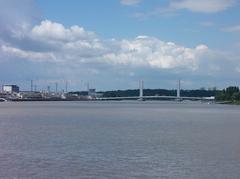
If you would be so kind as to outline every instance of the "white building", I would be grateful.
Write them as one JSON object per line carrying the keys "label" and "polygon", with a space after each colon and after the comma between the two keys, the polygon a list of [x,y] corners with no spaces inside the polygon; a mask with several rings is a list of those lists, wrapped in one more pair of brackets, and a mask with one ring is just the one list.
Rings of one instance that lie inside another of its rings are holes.
{"label": "white building", "polygon": [[8,93],[19,93],[19,87],[16,85],[3,85],[3,92]]}

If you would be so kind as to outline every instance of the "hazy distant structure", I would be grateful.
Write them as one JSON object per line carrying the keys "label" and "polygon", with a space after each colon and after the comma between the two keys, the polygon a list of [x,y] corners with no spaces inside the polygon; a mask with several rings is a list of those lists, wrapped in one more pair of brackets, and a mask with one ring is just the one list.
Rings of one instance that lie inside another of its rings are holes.
{"label": "hazy distant structure", "polygon": [[67,94],[68,90],[68,81],[66,81],[65,84],[65,91]]}
{"label": "hazy distant structure", "polygon": [[87,82],[87,90],[89,93],[89,89],[90,87],[89,82]]}
{"label": "hazy distant structure", "polygon": [[177,98],[180,98],[181,96],[180,92],[181,94],[181,80],[178,80],[177,94]]}
{"label": "hazy distant structure", "polygon": [[96,89],[88,89],[88,96],[96,96]]}
{"label": "hazy distant structure", "polygon": [[36,93],[37,89],[37,85],[34,85],[34,90]]}
{"label": "hazy distant structure", "polygon": [[48,84],[47,88],[47,92],[50,93],[51,91],[50,87],[51,88]]}
{"label": "hazy distant structure", "polygon": [[55,86],[55,91],[57,94],[58,90],[58,83],[56,81]]}
{"label": "hazy distant structure", "polygon": [[3,85],[3,92],[10,93],[19,93],[19,87],[16,85]]}
{"label": "hazy distant structure", "polygon": [[142,100],[143,98],[143,92],[144,84],[143,80],[140,80],[139,83],[139,99]]}
{"label": "hazy distant structure", "polygon": [[31,80],[31,93],[33,90],[33,80]]}

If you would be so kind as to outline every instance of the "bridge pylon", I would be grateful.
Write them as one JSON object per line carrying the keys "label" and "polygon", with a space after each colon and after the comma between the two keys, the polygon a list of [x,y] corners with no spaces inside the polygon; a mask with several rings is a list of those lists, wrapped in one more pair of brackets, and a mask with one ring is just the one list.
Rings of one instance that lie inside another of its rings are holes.
{"label": "bridge pylon", "polygon": [[181,80],[178,80],[177,91],[177,98],[179,98],[180,100],[181,96]]}
{"label": "bridge pylon", "polygon": [[143,80],[140,80],[139,83],[139,100],[143,101],[143,92],[144,84]]}

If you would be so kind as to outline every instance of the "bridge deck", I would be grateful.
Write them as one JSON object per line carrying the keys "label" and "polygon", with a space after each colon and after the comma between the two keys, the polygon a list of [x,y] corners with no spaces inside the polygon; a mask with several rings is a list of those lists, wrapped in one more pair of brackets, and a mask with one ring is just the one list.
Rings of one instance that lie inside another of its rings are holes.
{"label": "bridge deck", "polygon": [[144,96],[140,97],[138,96],[134,96],[132,97],[109,97],[101,98],[97,98],[97,100],[129,100],[127,99],[131,100],[144,99],[170,99],[185,100],[214,100],[214,99],[207,97],[185,97],[169,96]]}

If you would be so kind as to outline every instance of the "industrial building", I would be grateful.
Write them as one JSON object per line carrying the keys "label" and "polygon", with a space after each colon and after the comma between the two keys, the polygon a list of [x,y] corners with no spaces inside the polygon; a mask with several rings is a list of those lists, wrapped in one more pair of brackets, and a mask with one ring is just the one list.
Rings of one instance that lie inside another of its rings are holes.
{"label": "industrial building", "polygon": [[2,87],[3,92],[8,93],[19,93],[19,87],[16,85],[3,85],[3,89]]}
{"label": "industrial building", "polygon": [[98,97],[102,97],[104,95],[101,93],[96,92],[96,89],[88,89],[88,96],[90,99]]}

